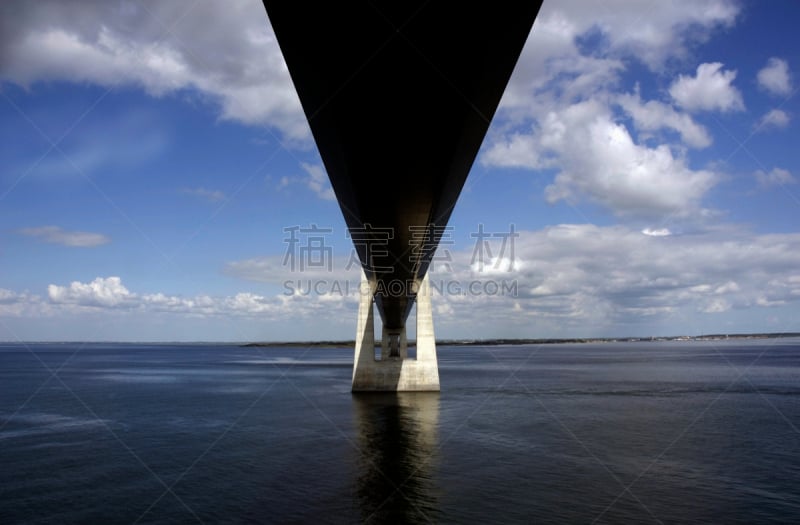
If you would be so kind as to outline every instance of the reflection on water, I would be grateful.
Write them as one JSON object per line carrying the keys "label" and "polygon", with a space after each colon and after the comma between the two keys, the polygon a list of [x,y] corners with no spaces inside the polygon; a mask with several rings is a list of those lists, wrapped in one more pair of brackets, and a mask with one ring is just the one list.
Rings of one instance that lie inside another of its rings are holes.
{"label": "reflection on water", "polygon": [[363,522],[378,523],[415,523],[437,521],[438,509],[437,488],[432,477],[437,462],[439,403],[439,393],[373,393],[352,395],[358,434],[358,444],[360,452],[356,490],[361,509]]}
{"label": "reflection on water", "polygon": [[[350,395],[352,349],[312,348],[307,354],[294,348],[250,349],[204,345],[156,346],[71,344],[0,347],[0,525],[22,523],[312,523],[696,523],[800,523],[800,387],[800,338],[781,343],[748,341],[614,343],[507,347],[449,347],[440,362],[447,389],[441,394]],[[46,381],[55,368],[65,385]],[[141,378],[176,378],[172,381],[142,381]]]}

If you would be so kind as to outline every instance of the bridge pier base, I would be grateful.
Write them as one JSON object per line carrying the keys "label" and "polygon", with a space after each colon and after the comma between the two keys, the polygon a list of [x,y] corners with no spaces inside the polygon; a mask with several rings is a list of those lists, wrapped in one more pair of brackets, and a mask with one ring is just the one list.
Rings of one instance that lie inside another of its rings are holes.
{"label": "bridge pier base", "polygon": [[416,359],[410,359],[407,354],[406,329],[396,330],[383,329],[382,335],[380,359],[376,359],[375,348],[374,317],[374,294],[378,283],[370,282],[362,272],[352,384],[352,392],[379,391],[439,391],[440,388],[432,313],[431,293],[427,274],[421,282],[417,294],[417,310]]}

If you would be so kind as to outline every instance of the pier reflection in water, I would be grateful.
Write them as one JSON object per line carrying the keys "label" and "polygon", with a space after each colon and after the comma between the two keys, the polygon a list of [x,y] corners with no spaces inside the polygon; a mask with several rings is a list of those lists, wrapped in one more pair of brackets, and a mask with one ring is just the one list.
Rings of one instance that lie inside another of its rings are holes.
{"label": "pier reflection in water", "polygon": [[359,452],[359,460],[356,491],[362,514],[362,521],[373,523],[415,523],[436,521],[438,513],[438,491],[433,475],[437,465],[438,453],[439,394],[434,392],[419,393],[353,394],[353,402]]}

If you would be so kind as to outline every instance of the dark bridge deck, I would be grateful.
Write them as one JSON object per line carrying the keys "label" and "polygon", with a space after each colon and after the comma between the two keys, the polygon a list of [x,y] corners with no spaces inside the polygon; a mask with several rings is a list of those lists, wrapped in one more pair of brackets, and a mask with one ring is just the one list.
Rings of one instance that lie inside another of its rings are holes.
{"label": "dark bridge deck", "polygon": [[[396,2],[263,0],[336,195],[367,276],[379,280],[379,290],[392,290],[391,281],[418,282],[424,275],[464,183],[538,11],[540,1],[449,2],[404,0]],[[415,299],[415,291],[407,289],[399,294],[376,294],[376,302],[385,327],[402,328]]]}

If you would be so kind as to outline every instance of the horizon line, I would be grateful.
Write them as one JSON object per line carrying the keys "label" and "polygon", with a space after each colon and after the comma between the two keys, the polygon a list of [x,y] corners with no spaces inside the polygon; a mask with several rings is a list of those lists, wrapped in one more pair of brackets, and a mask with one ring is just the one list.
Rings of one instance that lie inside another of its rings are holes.
{"label": "horizon line", "polygon": [[[634,336],[569,337],[542,337],[536,338],[526,337],[504,338],[491,337],[483,338],[443,338],[436,341],[437,345],[525,344],[600,342],[628,342],[673,341],[707,339],[776,338],[800,337],[800,332],[781,331],[783,332],[712,333],[693,335],[683,334],[666,336],[662,335]],[[320,339],[318,340],[266,340],[262,341],[238,340],[134,340],[0,340],[1,345],[24,344],[170,344],[181,345],[200,344],[205,345],[270,346],[289,345],[294,346],[307,345],[326,346],[324,345],[349,346],[356,344],[354,339]],[[416,343],[414,339],[409,339],[408,344]]]}

